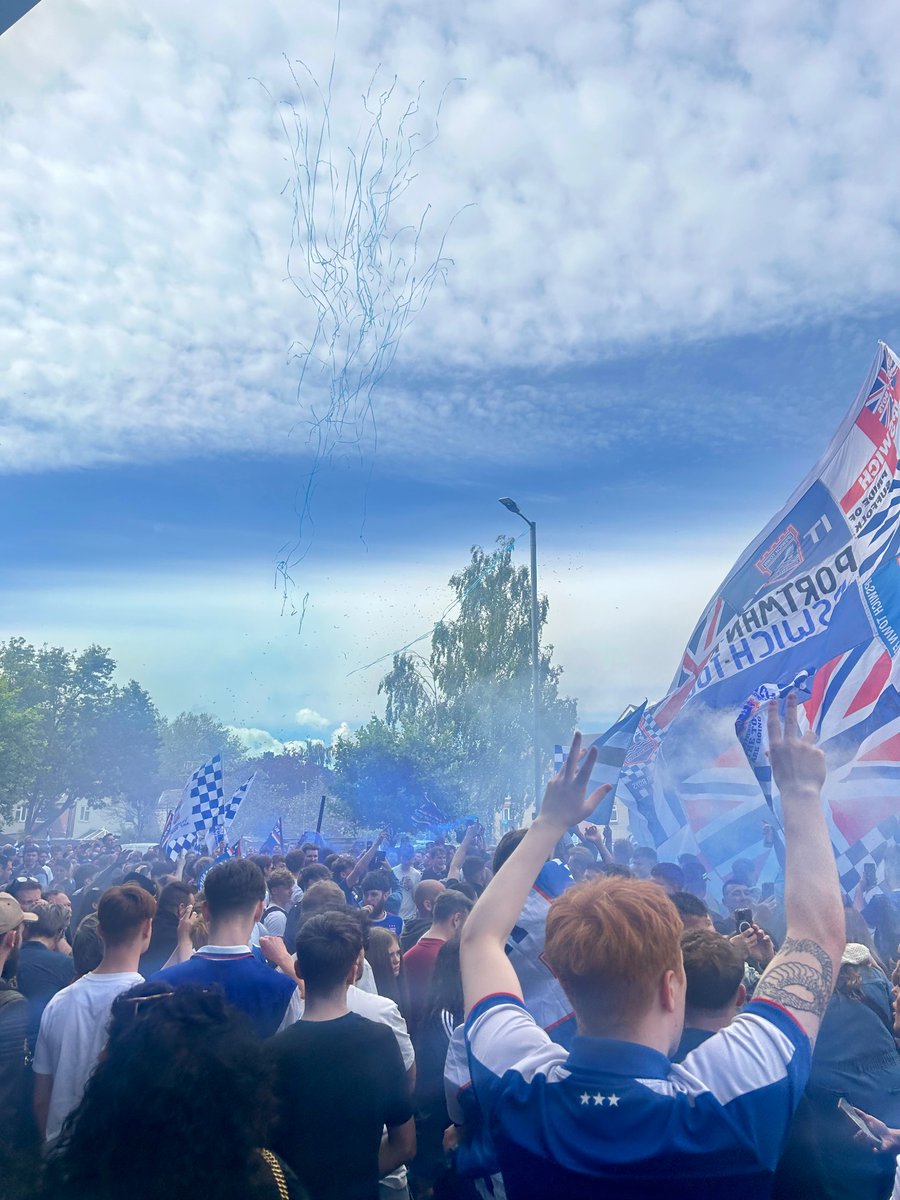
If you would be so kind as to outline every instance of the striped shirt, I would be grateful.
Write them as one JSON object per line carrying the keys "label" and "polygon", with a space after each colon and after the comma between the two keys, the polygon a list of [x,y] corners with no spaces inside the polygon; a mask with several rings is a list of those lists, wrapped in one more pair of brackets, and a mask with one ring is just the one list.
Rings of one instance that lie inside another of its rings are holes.
{"label": "striped shirt", "polygon": [[478,1103],[491,1129],[509,1200],[557,1196],[572,1200],[618,1197],[676,1200],[760,1200],[770,1194],[772,1176],[810,1071],[810,1041],[788,1011],[766,1000],[752,1001],[733,1023],[704,1042],[677,1065],[658,1051],[639,1044],[578,1035],[569,1052],[550,1040],[515,996],[492,995],[477,1003],[466,1024],[470,1073]]}

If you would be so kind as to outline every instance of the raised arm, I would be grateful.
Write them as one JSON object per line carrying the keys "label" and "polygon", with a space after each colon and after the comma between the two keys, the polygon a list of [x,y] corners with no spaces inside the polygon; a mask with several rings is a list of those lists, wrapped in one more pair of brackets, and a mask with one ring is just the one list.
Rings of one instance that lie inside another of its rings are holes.
{"label": "raised arm", "polygon": [[774,778],[781,794],[785,834],[785,904],[787,931],[783,946],[767,968],[756,989],[755,999],[767,999],[788,1009],[814,1042],[833,989],[845,943],[845,920],[834,855],[822,807],[821,792],[825,777],[825,754],[815,746],[811,731],[801,736],[797,720],[797,698],[792,694],[787,700],[783,731],[775,702],[768,705],[769,754]]}
{"label": "raised arm", "polygon": [[386,832],[382,832],[369,848],[363,852],[346,878],[344,883],[349,887],[353,887],[366,872],[371,861],[386,838]]}
{"label": "raised arm", "polygon": [[529,892],[541,868],[564,832],[590,815],[610,788],[603,786],[585,800],[586,788],[598,753],[592,747],[579,765],[581,736],[576,732],[568,759],[559,773],[548,783],[539,814],[520,844],[487,886],[463,926],[460,951],[465,1005],[468,1012],[481,998],[494,993],[508,993],[522,999],[518,977],[505,952],[506,941],[522,910]]}
{"label": "raised arm", "polygon": [[475,837],[476,825],[472,824],[467,827],[463,837],[453,856],[446,876],[447,880],[460,880],[462,865],[471,852]]}
{"label": "raised arm", "polygon": [[590,842],[596,847],[601,861],[607,865],[611,865],[615,861],[605,841],[603,834],[596,825],[591,824],[587,826],[580,835],[584,841]]}

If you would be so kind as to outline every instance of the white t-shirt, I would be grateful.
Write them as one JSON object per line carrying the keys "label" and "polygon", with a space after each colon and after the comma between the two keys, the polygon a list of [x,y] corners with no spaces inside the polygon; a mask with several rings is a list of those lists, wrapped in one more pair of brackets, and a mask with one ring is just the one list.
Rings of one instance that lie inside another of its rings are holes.
{"label": "white t-shirt", "polygon": [[404,921],[415,919],[418,913],[414,898],[415,889],[421,881],[421,872],[412,866],[404,869],[402,864],[398,864],[391,870],[401,887],[401,900],[399,914]]}
{"label": "white t-shirt", "polygon": [[49,1142],[58,1136],[65,1118],[80,1103],[86,1082],[106,1042],[110,1009],[117,995],[144,981],[140,974],[127,972],[104,974],[91,972],[64,988],[51,998],[43,1013],[35,1050],[33,1067],[36,1074],[53,1076],[46,1137]]}

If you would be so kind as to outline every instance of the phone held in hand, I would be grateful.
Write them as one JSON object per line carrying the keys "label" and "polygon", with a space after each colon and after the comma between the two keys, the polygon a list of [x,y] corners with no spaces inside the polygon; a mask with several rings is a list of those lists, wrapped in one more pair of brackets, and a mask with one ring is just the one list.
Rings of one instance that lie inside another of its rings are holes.
{"label": "phone held in hand", "polygon": [[748,908],[741,908],[734,911],[735,926],[737,933],[746,933],[752,929],[753,919],[752,909]]}
{"label": "phone held in hand", "polygon": [[867,862],[863,864],[863,886],[866,891],[872,890],[877,886],[876,873],[876,864],[873,862]]}
{"label": "phone held in hand", "polygon": [[775,892],[775,885],[774,881],[768,881],[761,884],[760,896],[760,900],[768,900],[774,898]]}
{"label": "phone held in hand", "polygon": [[881,1140],[872,1133],[868,1126],[853,1107],[849,1105],[845,1098],[841,1097],[838,1102],[838,1109],[845,1114],[865,1137],[868,1143],[876,1147],[881,1147]]}

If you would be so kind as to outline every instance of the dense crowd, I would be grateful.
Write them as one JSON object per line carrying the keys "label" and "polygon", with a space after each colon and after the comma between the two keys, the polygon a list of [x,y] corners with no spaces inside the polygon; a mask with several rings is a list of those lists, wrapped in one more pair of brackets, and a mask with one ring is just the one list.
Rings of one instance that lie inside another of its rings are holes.
{"label": "dense crowd", "polygon": [[[0,1196],[65,1200],[202,1196],[326,1200],[470,1200],[474,1197],[691,1197],[884,1200],[891,1196],[900,1146],[900,846],[889,849],[879,884],[868,878],[851,896],[841,894],[820,798],[825,758],[798,730],[791,701],[783,725],[769,713],[772,768],[782,796],[785,854],[778,879],[760,886],[753,860],[736,860],[718,896],[697,857],[659,863],[656,852],[586,823],[601,797],[586,794],[595,751],[582,757],[577,737],[533,824],[490,847],[472,823],[454,845],[390,846],[384,835],[356,856],[309,842],[281,854],[228,860],[121,851],[114,838],[47,848],[35,843],[0,848]],[[529,984],[513,956],[536,880],[552,861],[568,883],[543,913],[537,958],[574,1018],[546,1030],[534,1019]]]}

